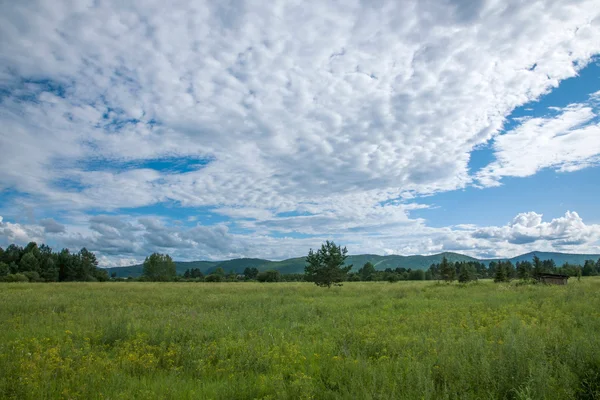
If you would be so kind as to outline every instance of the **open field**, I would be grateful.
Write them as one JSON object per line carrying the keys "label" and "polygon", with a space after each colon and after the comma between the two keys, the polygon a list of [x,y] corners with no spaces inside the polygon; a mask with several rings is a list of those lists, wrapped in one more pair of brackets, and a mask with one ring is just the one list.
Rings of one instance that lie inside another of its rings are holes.
{"label": "open field", "polygon": [[600,398],[600,278],[584,278],[579,282],[572,278],[568,286],[523,286],[485,282],[468,285],[439,285],[434,282],[348,283],[341,288],[323,289],[308,283],[261,284],[257,283],[112,283],[0,284],[0,398],[29,399],[59,398],[72,399],[285,399],[310,398],[399,399],[488,398],[543,399]]}

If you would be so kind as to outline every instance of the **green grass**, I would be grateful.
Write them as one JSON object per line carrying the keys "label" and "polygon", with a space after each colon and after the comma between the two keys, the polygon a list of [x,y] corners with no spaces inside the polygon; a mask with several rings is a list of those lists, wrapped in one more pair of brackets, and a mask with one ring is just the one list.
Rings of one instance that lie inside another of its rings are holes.
{"label": "green grass", "polygon": [[585,278],[580,282],[572,278],[568,286],[523,286],[482,282],[471,285],[438,285],[434,282],[348,283],[341,288],[323,289],[307,283],[260,284],[256,283],[111,283],[5,284],[0,286],[0,398],[29,399],[299,399],[303,398],[326,399],[547,399],[600,398],[600,278]]}

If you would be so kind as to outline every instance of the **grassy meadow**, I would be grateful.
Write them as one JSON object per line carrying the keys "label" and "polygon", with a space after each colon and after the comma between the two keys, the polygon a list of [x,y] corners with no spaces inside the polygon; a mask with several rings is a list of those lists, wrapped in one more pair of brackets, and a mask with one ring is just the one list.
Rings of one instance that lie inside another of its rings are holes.
{"label": "grassy meadow", "polygon": [[579,282],[572,278],[567,286],[497,284],[487,281],[466,285],[429,282],[370,283],[347,283],[342,287],[323,289],[308,283],[125,283],[0,284],[0,398],[15,399],[480,399],[600,399],[600,278],[584,278]]}

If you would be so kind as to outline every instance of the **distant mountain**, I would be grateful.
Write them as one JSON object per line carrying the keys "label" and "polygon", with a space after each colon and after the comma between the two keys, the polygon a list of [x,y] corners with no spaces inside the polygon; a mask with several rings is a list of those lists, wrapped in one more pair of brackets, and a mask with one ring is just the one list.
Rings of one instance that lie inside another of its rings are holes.
{"label": "distant mountain", "polygon": [[[508,259],[514,264],[517,262],[528,261],[532,261],[534,256],[537,255],[542,260],[553,259],[557,266],[560,266],[567,262],[571,264],[579,265],[583,266],[586,260],[592,260],[597,261],[600,257],[600,255],[596,254],[573,254],[554,252],[539,252],[535,251]],[[483,260],[488,263],[495,260]]]}
{"label": "distant mountain", "polygon": [[[440,263],[444,256],[451,262],[462,261],[479,261],[488,264],[492,261],[496,261],[500,259],[479,259],[452,252],[446,252],[438,254],[425,256],[417,255],[410,256],[392,255],[385,256],[369,254],[347,256],[346,265],[353,265],[352,271],[356,271],[367,262],[372,262],[377,270],[400,267],[425,270],[432,264]],[[243,273],[244,269],[248,267],[254,267],[262,271],[272,269],[277,270],[284,274],[304,272],[305,260],[304,256],[280,261],[275,261],[253,258],[244,258],[221,261],[208,261],[176,262],[177,274],[183,274],[187,269],[198,268],[205,274],[212,273],[216,268],[221,267],[227,272]],[[553,259],[558,267],[567,262],[573,264],[583,265],[587,259],[599,260],[600,254],[572,254],[552,252],[532,252],[508,259],[514,264],[518,261],[531,261],[536,254],[541,260]],[[118,277],[139,277],[142,273],[142,265],[132,265],[134,266],[107,268],[109,274],[116,273]]]}

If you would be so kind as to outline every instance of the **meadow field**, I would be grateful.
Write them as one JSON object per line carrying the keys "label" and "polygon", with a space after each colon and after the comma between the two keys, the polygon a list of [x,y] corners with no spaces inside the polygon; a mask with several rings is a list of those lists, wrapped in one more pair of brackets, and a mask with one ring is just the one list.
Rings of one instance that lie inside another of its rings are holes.
{"label": "meadow field", "polygon": [[326,290],[309,283],[96,283],[0,284],[0,399],[429,399],[600,399],[600,278],[571,279],[567,286],[500,284],[486,281],[465,285],[430,282],[350,283]]}

